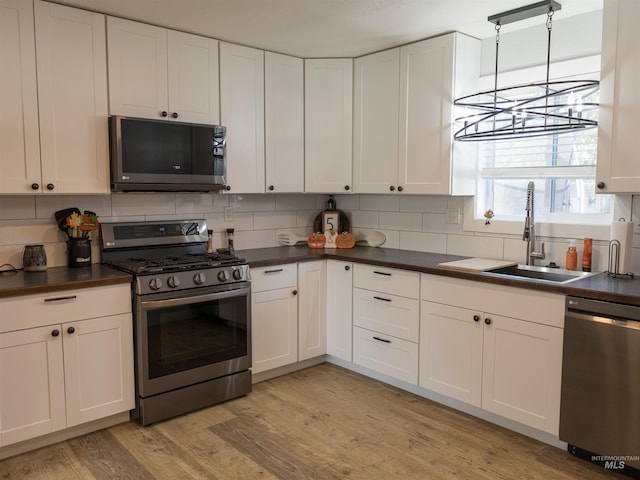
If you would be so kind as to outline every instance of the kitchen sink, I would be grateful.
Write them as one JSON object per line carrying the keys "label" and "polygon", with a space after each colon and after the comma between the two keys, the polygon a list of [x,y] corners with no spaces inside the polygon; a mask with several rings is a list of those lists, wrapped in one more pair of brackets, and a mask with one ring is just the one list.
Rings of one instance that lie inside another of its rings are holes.
{"label": "kitchen sink", "polygon": [[597,272],[589,272],[575,271],[558,268],[522,265],[513,265],[492,270],[486,273],[495,274],[501,276],[515,278],[533,279],[539,281],[557,284],[565,284],[590,276],[597,274]]}

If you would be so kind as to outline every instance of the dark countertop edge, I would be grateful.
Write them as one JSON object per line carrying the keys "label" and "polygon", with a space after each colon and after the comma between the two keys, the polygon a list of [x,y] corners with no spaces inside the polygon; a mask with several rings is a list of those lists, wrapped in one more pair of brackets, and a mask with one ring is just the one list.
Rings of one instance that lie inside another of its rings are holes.
{"label": "dark countertop edge", "polygon": [[12,298],[29,295],[99,287],[132,283],[132,275],[98,264],[94,264],[89,268],[50,267],[44,272],[25,272],[21,270],[14,274],[4,273],[0,278],[0,299]]}
{"label": "dark countertop edge", "polygon": [[[240,253],[249,261],[250,266],[254,268],[292,263],[329,259],[373,265],[390,268],[395,268],[423,273],[531,290],[542,291],[562,295],[568,295],[597,300],[640,306],[640,279],[610,278],[604,273],[598,274],[563,285],[547,283],[533,279],[521,279],[501,277],[487,272],[477,272],[456,270],[438,267],[438,263],[462,259],[467,257],[405,250],[358,246],[352,249],[311,249],[305,246],[296,247],[274,247],[262,249],[246,250]],[[385,253],[371,255],[376,251]]]}

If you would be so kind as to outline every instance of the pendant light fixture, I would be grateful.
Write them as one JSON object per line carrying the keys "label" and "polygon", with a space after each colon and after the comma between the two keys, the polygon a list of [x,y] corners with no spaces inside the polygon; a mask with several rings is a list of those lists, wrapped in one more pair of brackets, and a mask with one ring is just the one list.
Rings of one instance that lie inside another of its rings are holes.
{"label": "pendant light fixture", "polygon": [[[554,0],[546,0],[488,17],[488,20],[496,25],[496,52],[494,89],[455,99],[454,105],[474,112],[456,119],[457,129],[453,138],[458,141],[475,141],[525,138],[556,134],[597,127],[597,122],[591,114],[599,105],[595,99],[599,90],[599,82],[592,80],[549,81],[552,20],[554,12],[561,9],[561,5]],[[498,58],[501,26],[507,24],[542,14],[547,14],[546,27],[548,31],[548,40],[546,70],[546,81],[498,89]]]}

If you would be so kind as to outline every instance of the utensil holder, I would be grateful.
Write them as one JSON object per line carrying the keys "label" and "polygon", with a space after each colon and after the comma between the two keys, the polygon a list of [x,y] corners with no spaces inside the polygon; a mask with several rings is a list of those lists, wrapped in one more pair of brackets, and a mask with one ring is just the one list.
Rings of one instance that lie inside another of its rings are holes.
{"label": "utensil holder", "polygon": [[31,244],[26,246],[23,255],[23,270],[26,272],[37,272],[46,271],[47,267],[47,259],[43,244]]}
{"label": "utensil holder", "polygon": [[91,246],[90,239],[86,237],[82,237],[76,238],[72,237],[67,241],[68,259],[68,266],[73,268],[80,267],[91,267]]}

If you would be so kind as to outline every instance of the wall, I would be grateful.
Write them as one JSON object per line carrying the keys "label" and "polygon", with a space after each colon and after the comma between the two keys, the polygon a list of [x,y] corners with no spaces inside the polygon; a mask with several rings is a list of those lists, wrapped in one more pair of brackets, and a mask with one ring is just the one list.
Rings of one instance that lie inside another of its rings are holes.
{"label": "wall", "polygon": [[[278,234],[290,232],[306,235],[312,231],[313,220],[325,207],[327,195],[303,194],[226,195],[214,194],[119,194],[110,196],[0,196],[0,264],[8,263],[21,268],[21,256],[25,243],[44,243],[50,266],[66,266],[66,250],[65,235],[55,227],[54,212],[63,208],[73,207],[95,211],[102,222],[205,218],[209,227],[215,230],[215,247],[224,246],[224,230],[230,226],[236,229],[236,249],[278,246]],[[381,231],[388,237],[384,247],[468,256],[477,256],[513,260],[523,263],[525,258],[525,245],[520,234],[507,235],[464,231],[462,227],[465,197],[405,195],[353,195],[336,195],[337,207],[348,214],[354,232]],[[564,267],[567,238],[542,237],[548,255],[545,263],[553,260]],[[594,241],[593,270],[602,271],[607,270],[608,246],[607,241]],[[640,272],[640,235],[636,234],[634,239],[633,272]],[[460,214],[460,223],[447,223],[447,211]],[[93,241],[93,262],[100,261],[98,241]],[[224,206],[231,206],[231,221],[224,221]],[[634,219],[640,214],[640,205],[634,208]]]}

